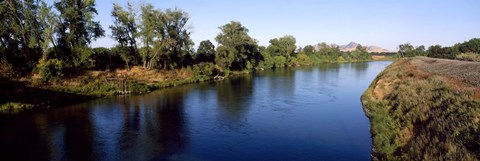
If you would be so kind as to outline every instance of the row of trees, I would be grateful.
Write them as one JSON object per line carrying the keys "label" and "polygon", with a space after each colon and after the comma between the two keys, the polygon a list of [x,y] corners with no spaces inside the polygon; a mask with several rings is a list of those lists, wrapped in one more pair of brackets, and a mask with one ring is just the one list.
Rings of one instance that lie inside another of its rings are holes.
{"label": "row of trees", "polygon": [[105,32],[99,22],[93,20],[97,12],[95,6],[95,0],[59,0],[50,5],[42,0],[6,0],[0,2],[0,65],[3,71],[9,70],[22,74],[26,74],[35,71],[49,75],[61,75],[63,70],[107,69],[124,67],[128,69],[132,66],[142,66],[147,69],[171,69],[189,66],[202,66],[215,67],[221,71],[240,70],[249,70],[301,65],[310,65],[325,62],[359,61],[370,60],[371,56],[364,47],[358,46],[356,51],[350,52],[341,52],[339,48],[322,43],[319,51],[310,45],[298,49],[295,38],[289,35],[279,38],[272,39],[267,47],[259,46],[256,40],[248,35],[248,29],[239,22],[233,21],[220,27],[220,33],[215,37],[218,47],[208,40],[202,41],[195,52],[193,48],[193,42],[190,37],[191,33],[190,29],[187,25],[189,18],[189,14],[177,8],[163,10],[154,8],[151,4],[144,4],[137,6],[129,3],[125,7],[114,2],[111,14],[114,21],[110,28],[112,37],[118,44],[111,48],[90,48],[90,43],[98,38],[105,36]]}
{"label": "row of trees", "polygon": [[480,39],[478,38],[473,38],[472,40],[466,41],[462,43],[458,43],[451,47],[443,47],[440,45],[435,45],[431,46],[426,50],[425,46],[421,45],[422,46],[415,47],[408,43],[399,45],[399,49],[398,54],[402,57],[426,56],[437,58],[454,59],[459,55],[463,53],[468,53],[479,54],[480,52]]}
{"label": "row of trees", "polygon": [[84,65],[92,52],[89,47],[90,43],[105,34],[98,21],[92,20],[97,13],[94,0],[66,0],[56,1],[52,6],[41,0],[6,0],[0,2],[0,43],[0,58],[3,69],[11,69],[22,73],[29,72],[39,64],[47,63],[51,60],[55,61],[60,60],[68,67],[79,67]]}

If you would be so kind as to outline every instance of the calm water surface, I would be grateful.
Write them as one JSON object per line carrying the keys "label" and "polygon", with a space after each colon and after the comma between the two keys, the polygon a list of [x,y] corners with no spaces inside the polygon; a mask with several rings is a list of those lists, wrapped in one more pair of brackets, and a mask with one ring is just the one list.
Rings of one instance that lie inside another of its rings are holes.
{"label": "calm water surface", "polygon": [[313,67],[264,71],[229,79],[224,81],[195,84],[160,90],[146,95],[100,99],[72,106],[36,113],[28,113],[0,118],[0,152],[1,160],[137,160],[196,160],[200,161],[219,160],[237,161],[263,160],[267,161],[286,160],[370,160],[371,144],[371,136],[369,130],[369,120],[364,114],[360,101],[360,96],[372,81],[390,62],[370,62],[364,63],[329,64]]}

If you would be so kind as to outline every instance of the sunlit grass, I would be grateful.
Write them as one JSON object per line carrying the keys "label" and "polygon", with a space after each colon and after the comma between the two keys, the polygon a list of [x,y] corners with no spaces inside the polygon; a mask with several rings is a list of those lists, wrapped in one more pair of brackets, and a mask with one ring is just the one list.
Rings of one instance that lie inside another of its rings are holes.
{"label": "sunlit grass", "polygon": [[460,88],[443,77],[429,74],[418,69],[410,63],[411,59],[403,59],[394,63],[378,76],[362,97],[365,110],[371,121],[371,129],[373,136],[373,149],[374,160],[478,160],[480,156],[480,125],[479,121],[480,115],[480,100],[474,98],[475,89],[469,88]]}

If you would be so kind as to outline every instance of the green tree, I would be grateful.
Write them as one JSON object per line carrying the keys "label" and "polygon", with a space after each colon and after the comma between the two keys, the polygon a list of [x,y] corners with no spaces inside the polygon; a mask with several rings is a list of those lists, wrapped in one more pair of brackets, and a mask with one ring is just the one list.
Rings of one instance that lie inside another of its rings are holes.
{"label": "green tree", "polygon": [[153,6],[151,4],[141,5],[141,14],[140,29],[141,29],[139,33],[141,39],[143,43],[143,49],[141,52],[141,54],[143,62],[143,66],[150,69],[152,63],[150,63],[153,56],[152,49],[153,42],[155,37],[155,30],[157,22],[157,18],[161,13],[161,11],[155,10]]}
{"label": "green tree", "polygon": [[299,52],[295,58],[295,62],[299,65],[312,65],[313,63],[309,56],[307,55],[303,52],[300,52],[300,54]]}
{"label": "green tree", "polygon": [[[161,63],[164,69],[184,66],[193,61],[191,53],[192,53],[193,42],[190,37],[191,32],[187,26],[187,24],[189,17],[187,13],[179,9],[167,9],[164,13],[160,10],[155,10],[149,5],[145,5],[147,6],[142,8],[142,38],[146,47],[147,54],[144,54],[145,62],[148,62],[147,68],[151,68],[159,62]],[[151,55],[149,50],[150,46],[152,46]]]}
{"label": "green tree", "polygon": [[215,48],[213,44],[208,40],[203,40],[205,41],[200,42],[200,44],[197,50],[196,55],[196,62],[214,62],[215,60]]}
{"label": "green tree", "polygon": [[185,66],[192,61],[193,46],[194,44],[190,37],[191,32],[187,26],[189,19],[189,14],[177,8],[174,9],[167,9],[165,12],[165,17],[162,18],[165,24],[164,28],[166,34],[164,38],[164,47],[167,55],[171,61],[171,66],[172,68]]}
{"label": "green tree", "polygon": [[414,52],[415,54],[413,55],[418,56],[426,56],[427,54],[426,55],[426,50],[424,45],[419,45],[421,46],[416,47]]}
{"label": "green tree", "polygon": [[57,28],[58,22],[57,16],[52,10],[52,6],[48,6],[45,2],[42,2],[42,5],[40,6],[39,15],[38,13],[37,17],[39,20],[41,30],[42,30],[41,34],[41,38],[39,42],[43,52],[42,56],[42,60],[45,61],[48,59],[49,55],[48,56],[49,51],[48,49],[51,43],[54,47],[56,49],[55,41],[54,37],[55,29]]}
{"label": "green tree", "polygon": [[121,52],[121,57],[126,63],[127,69],[129,69],[129,62],[133,59],[134,63],[138,63],[136,39],[137,39],[138,35],[136,20],[136,13],[133,8],[133,5],[129,3],[127,5],[128,10],[124,10],[118,3],[114,3],[113,10],[111,14],[114,20],[114,25],[110,26],[112,33],[112,37],[117,41],[120,48],[128,49],[128,52]]}
{"label": "green tree", "polygon": [[341,52],[338,46],[332,46],[328,45],[324,42],[317,45],[318,49],[319,49],[317,53],[319,56],[320,57],[324,58],[325,60],[322,61],[335,62],[336,62],[339,57],[341,54]]}
{"label": "green tree", "polygon": [[95,7],[95,0],[59,0],[54,3],[55,8],[57,9],[59,13],[60,21],[57,33],[58,41],[58,45],[62,50],[62,59],[68,64],[73,64],[74,68],[79,66],[86,61],[89,55],[94,52],[89,51],[88,46],[91,42],[91,41],[104,36],[104,31],[101,26],[99,22],[93,20],[94,16],[98,13]]}
{"label": "green tree", "polygon": [[5,51],[3,57],[7,59],[9,63],[13,64],[15,68],[17,68],[23,72],[25,72],[33,68],[36,64],[41,54],[41,48],[38,41],[42,40],[41,33],[42,32],[39,20],[37,16],[39,13],[39,0],[6,0],[4,1],[0,1],[0,13],[1,17],[0,22],[0,42]]}
{"label": "green tree", "polygon": [[275,56],[282,56],[286,58],[286,61],[288,65],[292,65],[293,63],[293,59],[295,56],[296,44],[296,40],[293,36],[289,35],[287,35],[283,37],[277,39],[277,38],[270,40],[270,44],[267,49],[271,53]]}
{"label": "green tree", "polygon": [[273,58],[274,62],[273,66],[276,68],[286,67],[285,66],[287,65],[287,61],[285,57],[283,56],[274,56]]}
{"label": "green tree", "polygon": [[363,45],[358,45],[355,50],[351,53],[351,56],[355,59],[357,59],[357,61],[363,61],[370,60],[372,59],[372,55],[367,51],[367,48],[362,46]]}
{"label": "green tree", "polygon": [[257,42],[252,38],[248,35],[248,30],[246,27],[242,26],[240,22],[231,21],[231,22],[220,27],[221,33],[216,36],[215,40],[221,45],[225,47],[234,51],[234,59],[232,63],[231,68],[235,70],[251,69],[255,65],[256,67],[262,58],[258,48]]}
{"label": "green tree", "polygon": [[414,48],[410,43],[406,43],[404,44],[399,45],[398,50],[399,48],[398,53],[399,53],[401,57],[411,57],[415,55],[412,54],[414,50]]}
{"label": "green tree", "polygon": [[235,52],[236,52],[234,48],[229,48],[231,47],[221,45],[221,46],[218,47],[216,52],[215,55],[215,63],[222,67],[224,69],[230,69],[231,66],[235,59]]}
{"label": "green tree", "polygon": [[274,66],[274,59],[268,51],[264,46],[260,46],[259,48],[262,58],[262,59],[259,64],[258,67],[261,69],[266,69],[273,68]]}
{"label": "green tree", "polygon": [[460,44],[458,47],[460,52],[463,53],[471,52],[479,54],[480,52],[480,38],[474,38],[470,40]]}
{"label": "green tree", "polygon": [[308,55],[310,55],[314,54],[315,50],[315,49],[312,45],[308,45],[303,48],[303,52]]}

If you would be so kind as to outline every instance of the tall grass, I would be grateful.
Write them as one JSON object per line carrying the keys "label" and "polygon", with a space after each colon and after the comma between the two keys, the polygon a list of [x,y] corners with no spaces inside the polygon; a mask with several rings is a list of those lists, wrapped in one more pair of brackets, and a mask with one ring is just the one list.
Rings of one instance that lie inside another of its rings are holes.
{"label": "tall grass", "polygon": [[[409,64],[409,60],[400,60],[388,67],[372,84],[362,97],[365,110],[371,121],[371,129],[373,136],[373,160],[480,160],[480,100],[473,98],[473,91],[456,88],[439,76],[425,74]],[[380,90],[385,92],[382,97],[376,94]]]}
{"label": "tall grass", "polygon": [[460,60],[467,61],[471,61],[480,62],[480,54],[473,53],[469,52],[470,53],[462,53],[456,56],[455,59]]}

